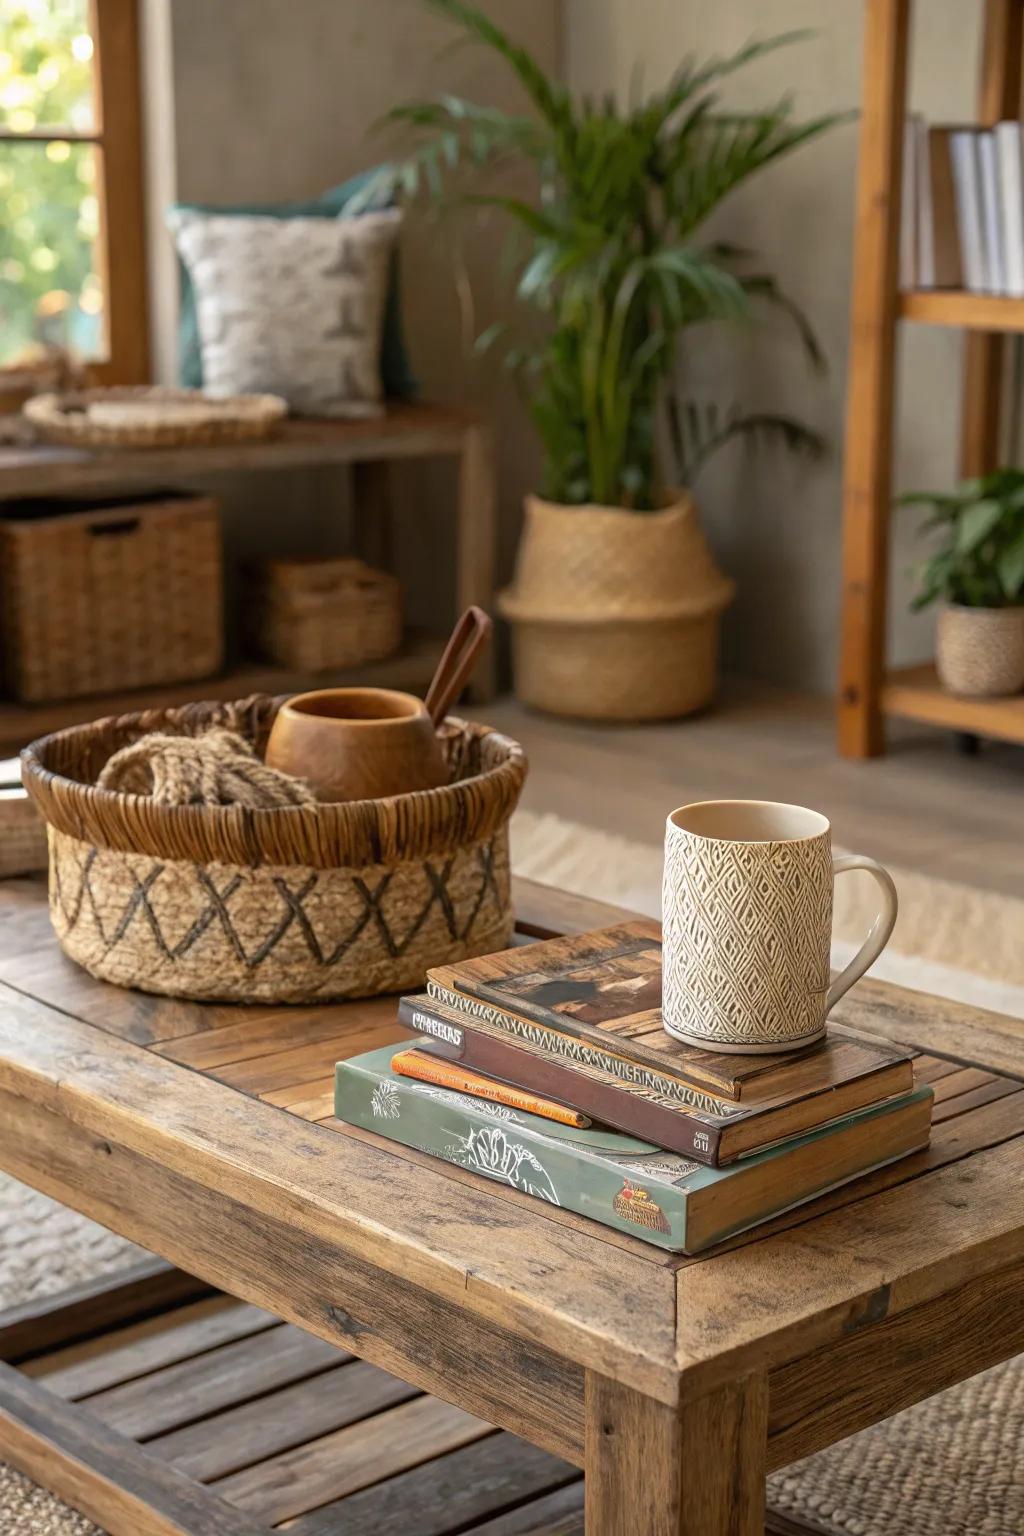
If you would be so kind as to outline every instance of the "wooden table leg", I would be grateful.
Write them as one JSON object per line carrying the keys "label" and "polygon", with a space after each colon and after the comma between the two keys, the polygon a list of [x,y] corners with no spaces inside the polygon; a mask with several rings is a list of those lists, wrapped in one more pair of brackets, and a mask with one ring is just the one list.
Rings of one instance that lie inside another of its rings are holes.
{"label": "wooden table leg", "polygon": [[[496,477],[491,433],[486,426],[477,424],[466,428],[459,466],[458,499],[456,514],[456,590],[458,612],[476,603],[490,614],[493,610],[496,542]],[[495,689],[495,657],[493,642],[479,661],[469,692],[474,703],[485,703],[493,697]]]}
{"label": "wooden table leg", "polygon": [[725,1536],[764,1536],[767,1430],[767,1379],[762,1375],[746,1378],[676,1410],[590,1371],[586,1379],[586,1536]]}

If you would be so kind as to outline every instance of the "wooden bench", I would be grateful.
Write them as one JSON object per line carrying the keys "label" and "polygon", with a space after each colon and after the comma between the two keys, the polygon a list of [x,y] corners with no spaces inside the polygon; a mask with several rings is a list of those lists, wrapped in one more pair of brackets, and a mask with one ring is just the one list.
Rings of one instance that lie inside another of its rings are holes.
{"label": "wooden bench", "polygon": [[[399,461],[450,458],[458,463],[458,480],[453,525],[456,610],[474,603],[489,609],[493,595],[496,527],[495,475],[490,431],[478,413],[460,407],[429,404],[393,404],[381,417],[349,421],[292,419],[272,438],[254,443],[144,450],[90,450],[52,445],[0,447],[0,500],[33,495],[124,491],[140,485],[203,483],[210,475],[329,465],[347,468],[352,478],[354,520],[360,553],[376,564],[389,564],[391,508],[390,465]],[[233,699],[255,691],[294,692],[324,679],[250,663],[214,679],[36,706],[0,700],[0,745],[14,750],[44,732],[99,716],[200,697]],[[400,655],[329,680],[338,683],[356,681],[422,692],[442,651],[446,626],[442,620],[435,635],[413,635]],[[493,658],[481,664],[472,691],[475,702],[484,702],[494,694]]]}

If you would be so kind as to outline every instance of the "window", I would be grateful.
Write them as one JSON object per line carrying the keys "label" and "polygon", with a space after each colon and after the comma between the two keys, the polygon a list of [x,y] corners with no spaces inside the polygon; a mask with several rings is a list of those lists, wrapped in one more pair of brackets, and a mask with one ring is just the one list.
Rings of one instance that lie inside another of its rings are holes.
{"label": "window", "polygon": [[82,357],[102,384],[142,382],[149,376],[145,296],[136,0],[0,0],[0,361],[8,360],[33,342],[55,343]]}

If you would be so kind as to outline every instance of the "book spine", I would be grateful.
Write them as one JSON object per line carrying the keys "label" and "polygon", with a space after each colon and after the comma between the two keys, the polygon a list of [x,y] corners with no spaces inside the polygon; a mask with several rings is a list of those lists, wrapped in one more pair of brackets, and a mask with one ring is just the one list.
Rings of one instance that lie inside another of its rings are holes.
{"label": "book spine", "polygon": [[987,283],[987,264],[984,239],[984,227],[981,203],[980,170],[975,130],[956,131],[949,137],[962,263],[967,289],[976,292],[985,292]]}
{"label": "book spine", "polygon": [[1022,137],[1024,129],[1018,121],[998,123],[995,132],[1000,183],[1003,243],[1008,294],[1015,297],[1024,297],[1024,156],[1022,152]]}
{"label": "book spine", "polygon": [[592,1156],[579,1145],[561,1144],[537,1134],[523,1118],[502,1106],[476,1106],[409,1080],[399,1080],[351,1062],[341,1062],[336,1071],[335,1110],[340,1119],[556,1205],[675,1252],[685,1251],[687,1191],[660,1182],[652,1192],[642,1187],[642,1173],[633,1182],[624,1168]]}
{"label": "book spine", "polygon": [[916,153],[914,159],[914,171],[916,179],[917,201],[916,235],[917,263],[916,282],[921,289],[933,289],[936,285],[934,252],[935,246],[935,221],[932,192],[931,143],[928,127],[919,116],[914,121],[915,127]]}
{"label": "book spine", "polygon": [[903,172],[901,193],[900,242],[900,287],[903,292],[912,290],[916,283],[918,263],[917,258],[917,210],[918,198],[916,160],[917,156],[918,128],[914,116],[908,116],[904,125]]}
{"label": "book spine", "polygon": [[429,1054],[419,1049],[409,1049],[397,1052],[391,1059],[391,1069],[395,1073],[510,1107],[578,1129],[589,1127],[592,1122],[587,1115],[526,1090],[470,1070],[462,1062],[456,1063],[438,1054]]}
{"label": "book spine", "polygon": [[989,131],[978,134],[977,147],[979,162],[988,291],[1001,295],[1006,292],[1005,262],[1003,251],[1002,226],[998,183],[997,156],[994,134]]}
{"label": "book spine", "polygon": [[[726,1112],[726,1106],[737,1108],[734,1103],[654,1067],[619,1055],[574,1033],[551,1028],[443,987],[428,979],[427,996],[449,1011],[466,1017],[469,1029],[480,1025],[526,1043],[530,1047],[563,1056],[580,1066],[590,1066],[639,1088],[645,1089],[693,1109],[715,1114]],[[439,1019],[440,1024],[458,1033],[458,1027]]]}
{"label": "book spine", "polygon": [[690,1115],[678,1103],[664,1104],[651,1091],[613,1080],[605,1081],[594,1071],[544,1051],[520,1048],[508,1041],[470,1029],[460,1030],[448,1020],[408,998],[399,1003],[399,1021],[407,1027],[430,1037],[434,1051],[449,1060],[458,1060],[473,1070],[526,1087],[539,1094],[565,1102],[608,1125],[710,1167],[719,1167],[721,1128]]}

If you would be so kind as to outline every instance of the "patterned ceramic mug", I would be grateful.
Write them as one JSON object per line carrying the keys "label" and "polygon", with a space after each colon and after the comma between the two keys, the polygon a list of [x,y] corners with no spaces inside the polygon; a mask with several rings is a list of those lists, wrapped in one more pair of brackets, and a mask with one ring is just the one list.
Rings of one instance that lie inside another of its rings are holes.
{"label": "patterned ceramic mug", "polygon": [[[822,1036],[830,1009],[876,959],[890,938],[897,914],[897,893],[889,873],[871,858],[855,854],[832,857],[829,820],[809,808],[765,801],[711,801],[687,805],[672,812],[667,821],[663,892],[663,1020],[666,1031],[688,1044],[724,1052],[764,1053],[806,1046]],[[881,908],[861,949],[831,985],[829,965],[834,875],[853,869],[869,870],[881,888]]]}

